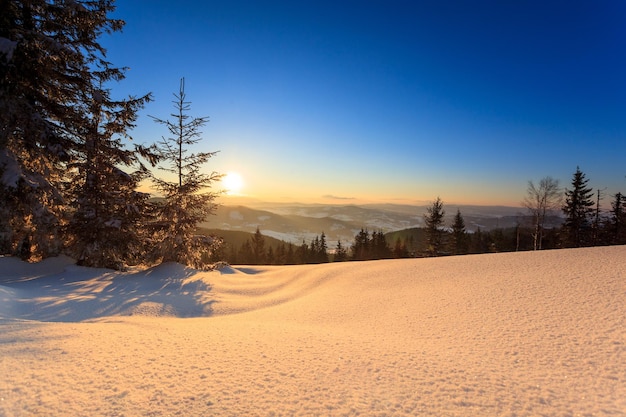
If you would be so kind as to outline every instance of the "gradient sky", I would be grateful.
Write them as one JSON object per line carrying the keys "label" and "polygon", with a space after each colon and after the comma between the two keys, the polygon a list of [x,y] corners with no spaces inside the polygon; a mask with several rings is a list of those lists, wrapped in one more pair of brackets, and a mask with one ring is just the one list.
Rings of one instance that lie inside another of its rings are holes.
{"label": "gradient sky", "polygon": [[526,192],[527,181],[550,175],[567,187],[578,165],[593,185],[608,194],[626,190],[626,6],[623,0],[579,1],[400,1],[396,0],[206,1],[119,0],[113,16],[127,21],[123,32],[101,38],[113,65],[130,67],[126,80],[112,87],[115,95],[154,93],[154,99],[141,113],[134,135],[136,143],[152,143],[166,133],[146,115],[168,117],[180,77],[185,77],[192,116],[210,116],[200,149],[220,152],[207,166],[207,170],[239,172],[244,180],[243,194],[263,200],[332,203],[380,202],[401,203],[432,201],[439,195],[445,203],[519,205]]}

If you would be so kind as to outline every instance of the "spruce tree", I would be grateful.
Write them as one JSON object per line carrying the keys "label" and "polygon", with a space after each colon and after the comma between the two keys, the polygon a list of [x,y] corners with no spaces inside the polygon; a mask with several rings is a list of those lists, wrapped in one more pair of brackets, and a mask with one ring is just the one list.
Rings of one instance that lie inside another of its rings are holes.
{"label": "spruce tree", "polygon": [[174,175],[174,181],[153,176],[155,187],[165,197],[157,204],[158,221],[153,224],[155,231],[154,235],[155,247],[153,258],[162,262],[176,262],[198,268],[210,268],[210,265],[202,261],[203,254],[212,253],[221,242],[218,238],[196,234],[198,224],[205,221],[217,208],[215,200],[219,193],[210,191],[214,182],[220,181],[221,175],[214,172],[205,175],[200,169],[218,152],[206,152],[190,153],[189,148],[201,141],[201,129],[208,121],[208,117],[191,117],[187,114],[190,109],[190,102],[186,101],[184,78],[180,82],[179,94],[174,94],[175,113],[171,114],[173,120],[166,120],[152,117],[157,123],[165,126],[171,135],[158,142],[160,158],[167,165],[160,168]]}
{"label": "spruce tree", "polygon": [[352,246],[352,260],[366,260],[370,259],[370,244],[371,244],[369,232],[365,229],[361,229],[355,237],[354,243]]}
{"label": "spruce tree", "polygon": [[321,263],[325,263],[329,262],[328,251],[328,246],[326,240],[326,236],[324,232],[323,231],[319,239],[319,241],[317,255],[317,262]]}
{"label": "spruce tree", "polygon": [[443,244],[443,232],[441,228],[443,224],[443,219],[445,212],[443,209],[443,203],[439,197],[427,208],[427,214],[423,217],[425,218],[427,235],[427,250],[430,255],[435,256],[439,254]]}
{"label": "spruce tree", "polygon": [[[85,141],[94,125],[92,106],[102,98],[97,94],[103,83],[121,80],[124,76],[124,69],[114,68],[106,60],[106,52],[97,41],[101,34],[120,31],[125,23],[121,20],[108,18],[115,8],[113,0],[56,2],[41,0],[3,0],[1,4],[0,33],[0,216],[3,220],[0,224],[10,254],[19,254],[28,259],[35,259],[56,254],[61,250],[60,229],[66,223],[67,203],[64,186],[68,182],[67,174],[76,158],[83,156]],[[107,107],[109,102],[103,99],[100,103],[101,110],[115,112],[120,109]],[[125,114],[121,117],[133,118],[132,114]]]}
{"label": "spruce tree", "polygon": [[[72,211],[68,227],[68,251],[80,265],[123,269],[126,265],[143,262],[149,238],[144,228],[148,215],[148,194],[137,191],[138,183],[148,176],[148,171],[139,160],[139,155],[147,156],[154,162],[156,157],[149,150],[138,146],[131,150],[125,148],[121,139],[129,137],[127,131],[134,127],[137,112],[150,97],[130,98],[120,101],[112,100],[110,90],[103,88],[95,88],[88,92],[91,105],[87,112],[90,124],[78,142],[74,161],[69,166],[70,184],[68,188]],[[105,78],[106,70],[96,76]],[[131,169],[130,174],[122,168]]]}
{"label": "spruce tree", "polygon": [[386,259],[391,257],[391,251],[388,244],[384,234],[381,229],[378,231],[372,233],[370,256],[373,259]]}
{"label": "spruce tree", "polygon": [[252,263],[257,265],[266,263],[265,239],[261,232],[259,228],[257,227],[255,232],[251,239],[251,243],[252,251],[253,258]]}
{"label": "spruce tree", "polygon": [[626,197],[619,192],[614,195],[614,199],[611,204],[611,208],[610,217],[608,223],[609,244],[626,244],[626,211],[625,207],[626,203]]}
{"label": "spruce tree", "polygon": [[454,218],[452,226],[452,233],[451,248],[454,254],[458,255],[467,253],[469,249],[468,246],[468,242],[467,233],[464,220],[459,208],[457,212]]}
{"label": "spruce tree", "polygon": [[342,262],[347,261],[348,257],[346,249],[343,247],[340,240],[338,240],[333,259],[333,262]]}
{"label": "spruce tree", "polygon": [[578,167],[571,181],[572,189],[566,189],[565,194],[565,203],[562,209],[566,217],[563,227],[563,242],[566,247],[579,247],[587,245],[591,243],[591,216],[593,212],[593,190],[588,185],[589,180],[586,178],[584,173]]}

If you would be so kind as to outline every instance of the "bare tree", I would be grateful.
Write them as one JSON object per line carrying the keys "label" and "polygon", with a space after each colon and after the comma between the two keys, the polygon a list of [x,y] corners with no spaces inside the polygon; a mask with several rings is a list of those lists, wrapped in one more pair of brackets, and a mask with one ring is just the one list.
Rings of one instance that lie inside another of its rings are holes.
{"label": "bare tree", "polygon": [[532,217],[534,230],[533,233],[533,242],[534,250],[542,249],[543,234],[546,217],[554,210],[559,209],[561,202],[561,193],[559,185],[559,181],[548,176],[541,179],[536,187],[532,180],[528,182],[527,194],[522,203],[524,207],[528,209]]}

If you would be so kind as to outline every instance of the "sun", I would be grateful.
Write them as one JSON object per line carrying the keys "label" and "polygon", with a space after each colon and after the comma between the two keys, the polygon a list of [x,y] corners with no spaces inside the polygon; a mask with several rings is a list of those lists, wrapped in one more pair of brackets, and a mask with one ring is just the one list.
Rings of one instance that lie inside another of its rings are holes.
{"label": "sun", "polygon": [[239,195],[243,186],[243,180],[240,174],[235,172],[228,172],[222,179],[222,183],[225,190],[228,195]]}

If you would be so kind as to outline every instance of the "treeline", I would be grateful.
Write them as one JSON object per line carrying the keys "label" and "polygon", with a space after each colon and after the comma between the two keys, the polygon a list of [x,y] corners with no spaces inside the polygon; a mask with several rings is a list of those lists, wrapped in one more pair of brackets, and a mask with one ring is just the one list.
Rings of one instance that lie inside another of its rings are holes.
{"label": "treeline", "polygon": [[226,241],[217,255],[219,259],[231,264],[240,264],[257,265],[261,264],[276,265],[317,264],[331,262],[339,262],[351,260],[363,260],[392,258],[393,254],[387,243],[383,232],[375,232],[371,234],[366,230],[361,230],[356,236],[352,246],[347,248],[339,240],[334,248],[329,249],[324,231],[308,243],[304,241],[298,245],[282,241],[273,240],[272,244],[267,244],[268,238],[257,228],[256,232],[248,239],[239,245]]}
{"label": "treeline", "polygon": [[[613,194],[610,211],[600,209],[601,196],[599,191],[595,196],[584,173],[578,167],[571,182],[571,188],[560,189],[557,181],[549,177],[544,178],[536,185],[530,180],[523,204],[529,212],[519,217],[519,223],[514,227],[468,232],[461,211],[457,210],[450,224],[444,224],[445,209],[443,203],[439,197],[428,207],[424,219],[425,227],[408,229],[385,234],[381,231],[370,232],[362,228],[348,244],[337,243],[336,247],[328,249],[325,233],[315,237],[311,242],[298,245],[281,241],[273,245],[265,245],[265,238],[259,230],[249,239],[237,247],[230,245],[230,249],[220,253],[221,258],[232,264],[265,264],[282,265],[435,256],[535,250],[575,247],[626,244],[626,197],[621,193]],[[559,214],[563,218],[562,226],[546,228],[547,220]]]}
{"label": "treeline", "polygon": [[[236,243],[224,238],[224,244],[211,261],[222,261],[232,264],[259,265],[281,265],[314,264],[334,262],[391,259],[501,252],[532,249],[532,228],[521,227],[502,228],[486,231],[479,229],[473,233],[465,231],[455,237],[451,230],[442,230],[442,239],[445,243],[436,255],[430,251],[426,228],[413,228],[387,233],[380,231],[370,232],[366,229],[360,229],[352,242],[339,242],[331,247],[327,245],[325,233],[318,235],[308,243],[304,241],[298,244],[277,240],[264,235],[259,229],[243,243]],[[550,230],[545,239],[547,248],[557,247],[558,235],[556,230]]]}

